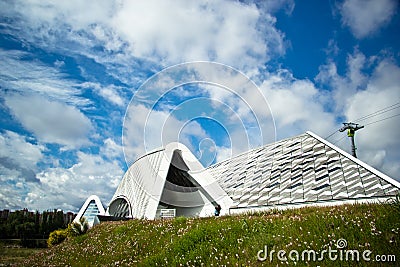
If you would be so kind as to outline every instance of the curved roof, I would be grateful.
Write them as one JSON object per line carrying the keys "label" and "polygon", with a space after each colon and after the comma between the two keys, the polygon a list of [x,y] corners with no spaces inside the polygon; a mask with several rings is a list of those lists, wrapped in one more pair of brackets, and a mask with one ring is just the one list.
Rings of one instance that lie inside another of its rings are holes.
{"label": "curved roof", "polygon": [[391,197],[400,192],[400,183],[373,168],[311,132],[309,132],[289,138],[248,151],[224,161],[205,168],[201,164],[185,145],[178,143],[171,143],[162,148],[153,151],[137,159],[129,168],[125,174],[110,203],[122,196],[129,200],[132,217],[141,218],[155,218],[159,205],[174,206],[197,209],[196,214],[204,215],[209,214],[203,210],[201,205],[206,206],[207,202],[221,204],[224,212],[239,209],[244,210],[249,209],[282,206],[295,204],[332,203],[352,200],[379,199]]}
{"label": "curved roof", "polygon": [[[226,193],[202,165],[186,146],[178,142],[174,142],[167,145],[163,148],[153,151],[139,158],[129,167],[117,189],[110,203],[123,196],[129,200],[131,210],[129,214],[136,218],[155,218],[160,203],[169,206],[175,206],[184,209],[197,208],[196,213],[201,214],[207,212],[213,212],[214,206],[213,202],[217,202],[227,210],[233,202]],[[175,176],[168,180],[168,175]],[[193,186],[198,189],[193,191]],[[211,211],[206,211],[206,209],[211,209]],[[186,187],[190,185],[191,189]]]}

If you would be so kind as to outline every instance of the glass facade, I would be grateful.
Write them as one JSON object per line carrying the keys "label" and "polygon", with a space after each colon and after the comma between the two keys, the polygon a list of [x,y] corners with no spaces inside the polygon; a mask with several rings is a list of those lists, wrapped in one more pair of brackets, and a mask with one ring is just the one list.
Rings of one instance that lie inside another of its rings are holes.
{"label": "glass facade", "polygon": [[84,213],[83,212],[83,217],[85,217],[89,224],[92,225],[99,223],[97,216],[100,212],[99,213],[99,209],[95,202],[95,200],[91,200]]}

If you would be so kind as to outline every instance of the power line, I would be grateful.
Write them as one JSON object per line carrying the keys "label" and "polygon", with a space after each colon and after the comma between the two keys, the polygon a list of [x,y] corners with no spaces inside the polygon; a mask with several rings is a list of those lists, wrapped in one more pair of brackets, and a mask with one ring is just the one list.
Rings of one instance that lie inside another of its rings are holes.
{"label": "power line", "polygon": [[361,121],[372,118],[373,117],[384,114],[385,113],[391,111],[395,109],[400,108],[400,106],[398,106],[393,108],[392,108],[385,111],[380,112],[374,115],[361,119],[358,120],[358,122]]}
{"label": "power line", "polygon": [[395,117],[400,116],[400,114],[396,114],[396,115],[391,116],[383,119],[372,122],[369,123],[364,125],[365,126],[373,124],[379,122],[387,120]]}
{"label": "power line", "polygon": [[[376,111],[372,113],[361,117],[355,120],[352,121],[354,122],[358,122],[372,118],[376,116],[381,115],[387,112],[400,108],[400,102],[398,102],[396,103],[391,105]],[[400,115],[400,114],[398,114],[396,115],[376,121],[375,121],[364,125],[369,125],[375,123],[392,118]],[[336,130],[324,138],[326,140],[333,136],[334,135],[340,131],[338,130]],[[342,138],[332,144],[334,144],[338,142],[344,138]]]}
{"label": "power line", "polygon": [[355,120],[353,120],[354,122],[362,120],[367,117],[373,116],[375,114],[386,110],[387,109],[388,109],[393,107],[398,108],[394,106],[396,106],[400,104],[400,102],[398,102],[396,103],[391,105],[376,111],[372,113],[361,117]]}
{"label": "power line", "polygon": [[335,131],[323,139],[328,139],[329,138],[335,134],[339,132],[339,130],[335,130]]}
{"label": "power line", "polygon": [[331,144],[335,144],[343,140],[346,136],[346,135],[342,136],[341,138]]}
{"label": "power line", "polygon": [[[392,116],[391,116],[375,121],[369,123],[364,125],[365,126],[369,125],[383,121],[391,119],[395,117],[396,117],[400,116],[400,113]],[[346,139],[346,135],[343,136],[337,140],[331,143],[334,145],[338,143],[344,139],[345,137]],[[334,132],[327,137],[324,139],[326,139],[330,137],[339,131],[344,131],[346,127],[343,127],[339,130]],[[344,123],[346,126],[346,124],[348,125],[350,123]],[[361,128],[362,127],[358,128],[361,129]],[[353,124],[356,125],[358,124]],[[348,136],[350,137],[349,134]],[[354,148],[355,150],[355,147]]]}
{"label": "power line", "polygon": [[368,115],[363,116],[355,120],[352,121],[357,122],[358,122],[380,115],[398,108],[400,108],[400,102],[398,102],[394,104],[386,107],[382,109],[376,111]]}

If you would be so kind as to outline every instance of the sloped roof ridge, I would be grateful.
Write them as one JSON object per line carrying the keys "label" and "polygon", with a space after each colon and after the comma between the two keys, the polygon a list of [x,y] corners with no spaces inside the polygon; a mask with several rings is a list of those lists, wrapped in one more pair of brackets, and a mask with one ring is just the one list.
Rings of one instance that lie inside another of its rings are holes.
{"label": "sloped roof ridge", "polygon": [[314,133],[310,131],[307,131],[306,134],[307,134],[328,146],[332,149],[336,151],[340,154],[344,156],[355,163],[363,167],[377,176],[383,179],[387,182],[396,187],[400,189],[400,183],[394,179],[379,171],[362,161],[357,158],[354,157],[345,151],[336,146]]}
{"label": "sloped roof ridge", "polygon": [[207,167],[206,169],[209,169],[214,168],[225,162],[230,161],[236,158],[238,158],[246,154],[249,154],[257,150],[266,148],[267,147],[271,146],[275,146],[280,143],[284,143],[290,140],[291,140],[303,137],[307,135],[307,133],[302,133],[302,134],[286,138],[282,139],[278,141],[260,146],[238,154],[238,155],[235,156],[216,163]]}

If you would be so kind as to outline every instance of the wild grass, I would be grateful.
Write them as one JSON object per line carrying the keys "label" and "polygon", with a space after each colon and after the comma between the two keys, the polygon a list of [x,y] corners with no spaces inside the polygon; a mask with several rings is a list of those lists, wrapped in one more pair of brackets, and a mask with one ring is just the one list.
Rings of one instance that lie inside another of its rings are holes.
{"label": "wild grass", "polygon": [[39,252],[45,250],[42,248],[34,248],[12,247],[2,247],[4,246],[0,247],[0,266],[18,266],[21,262],[25,260],[29,257],[33,255],[35,255]]}
{"label": "wild grass", "polygon": [[[92,228],[87,234],[66,240],[61,244],[41,252],[25,261],[24,266],[190,266],[255,266],[260,265],[319,266],[379,266],[374,257],[378,255],[394,255],[396,261],[386,262],[383,266],[398,266],[400,261],[400,211],[392,204],[356,204],[330,207],[312,207],[282,211],[276,210],[268,212],[234,216],[226,216],[214,218],[184,218],[180,217],[170,220],[137,220],[103,223]],[[304,258],[294,262],[288,255],[291,250],[297,250],[300,254],[305,250],[313,250],[319,253],[330,248],[334,250],[339,239],[345,239],[348,245],[341,250],[358,250],[360,254],[360,261],[341,259],[338,251],[338,260],[332,261],[327,255],[320,261]],[[276,250],[271,263],[269,256],[264,262],[258,261],[257,254],[266,247],[269,254],[271,250]],[[371,250],[370,261],[363,260],[361,253],[366,250]],[[286,259],[278,258],[277,253],[280,249],[286,251]]]}

